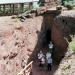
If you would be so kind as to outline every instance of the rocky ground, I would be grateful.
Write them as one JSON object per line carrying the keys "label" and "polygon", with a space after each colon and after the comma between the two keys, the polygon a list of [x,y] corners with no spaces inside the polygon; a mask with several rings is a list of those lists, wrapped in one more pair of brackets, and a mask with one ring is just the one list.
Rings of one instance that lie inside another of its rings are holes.
{"label": "rocky ground", "polygon": [[58,68],[54,74],[55,75],[75,75],[75,52],[71,51],[73,50],[68,50],[64,58],[61,62]]}
{"label": "rocky ground", "polygon": [[[25,60],[25,64],[27,64],[27,62],[34,50],[36,45],[37,45],[38,37],[37,31],[38,32],[42,31],[41,30],[43,19],[43,17],[41,16],[28,19],[25,20],[25,22],[20,22],[20,20],[16,18],[15,19],[11,19],[11,16],[7,16],[5,17],[0,17],[0,75],[17,75],[17,73],[19,73],[22,68],[21,66],[22,62],[22,58],[23,59]],[[75,75],[75,55],[73,51],[71,50],[69,50],[66,54],[65,56],[59,65],[59,66],[57,65],[53,65],[52,71],[50,72],[46,71],[46,67],[45,69],[40,69],[38,66],[37,62],[34,62],[33,67],[33,75]],[[56,67],[58,66],[58,68]]]}
{"label": "rocky ground", "polygon": [[52,71],[47,71],[47,67],[43,68],[39,68],[37,64],[36,66],[37,63],[33,65],[33,75],[75,75],[75,52],[71,51],[73,50],[68,50],[65,56],[62,60],[59,65],[53,65],[52,67]]}
{"label": "rocky ground", "polygon": [[30,56],[32,53],[37,43],[38,37],[37,31],[39,31],[40,33],[43,17],[41,16],[35,18],[31,18],[24,21],[26,22],[20,22],[20,20],[16,18],[15,19],[11,19],[11,16],[8,16],[4,17],[0,17],[0,75],[17,75],[18,71],[19,73],[22,68],[21,66],[22,60],[23,58],[26,62],[24,63],[28,63],[27,62],[30,57]]}

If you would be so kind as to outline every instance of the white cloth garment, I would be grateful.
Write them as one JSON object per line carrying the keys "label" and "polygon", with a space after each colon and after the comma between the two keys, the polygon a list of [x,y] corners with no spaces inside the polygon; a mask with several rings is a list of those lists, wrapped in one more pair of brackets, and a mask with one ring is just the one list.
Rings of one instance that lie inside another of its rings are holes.
{"label": "white cloth garment", "polygon": [[42,57],[41,62],[43,64],[45,64],[45,59],[46,58]]}
{"label": "white cloth garment", "polygon": [[51,41],[49,45],[48,44],[50,50],[51,49],[53,48],[53,45]]}
{"label": "white cloth garment", "polygon": [[38,53],[38,59],[41,59],[43,57],[43,53]]}
{"label": "white cloth garment", "polygon": [[51,58],[51,53],[49,52],[47,52],[46,57],[46,59]]}

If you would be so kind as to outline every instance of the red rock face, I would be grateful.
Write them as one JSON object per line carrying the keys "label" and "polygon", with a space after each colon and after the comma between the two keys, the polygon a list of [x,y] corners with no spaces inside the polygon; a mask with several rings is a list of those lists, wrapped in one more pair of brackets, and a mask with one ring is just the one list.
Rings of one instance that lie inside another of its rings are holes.
{"label": "red rock face", "polygon": [[58,63],[60,61],[66,52],[67,50],[68,44],[66,40],[65,41],[63,34],[62,36],[63,31],[62,33],[61,28],[62,28],[61,25],[60,25],[55,21],[54,23],[54,17],[50,16],[49,16],[47,17],[46,18],[46,25],[48,25],[48,29],[51,29],[51,36],[52,42],[53,42],[55,47],[53,51],[53,55],[54,61],[55,59]]}
{"label": "red rock face", "polygon": [[67,43],[66,39],[65,41],[63,34],[62,36],[63,31],[62,33],[61,28],[59,24],[58,25],[56,21],[54,24],[54,18],[52,16],[48,16],[46,19],[46,23],[47,27],[46,29],[51,29],[51,36],[52,40],[56,46],[62,49],[66,49],[68,44]]}
{"label": "red rock face", "polygon": [[57,28],[54,26],[52,28],[52,39],[56,47],[53,53],[53,59],[57,62],[59,63],[62,58],[62,56],[63,58],[67,50],[68,44],[67,42],[61,34],[61,31]]}
{"label": "red rock face", "polygon": [[63,36],[62,35],[61,31],[60,31],[58,27],[57,29],[54,25],[52,28],[52,39],[56,45],[57,46],[62,49],[66,49],[67,47],[67,43]]}

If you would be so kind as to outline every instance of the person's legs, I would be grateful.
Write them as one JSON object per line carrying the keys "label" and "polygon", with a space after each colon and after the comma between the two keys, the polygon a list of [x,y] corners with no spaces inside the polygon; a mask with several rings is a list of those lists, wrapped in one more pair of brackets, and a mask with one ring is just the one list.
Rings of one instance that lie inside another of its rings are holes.
{"label": "person's legs", "polygon": [[49,72],[49,64],[47,64],[47,69]]}
{"label": "person's legs", "polygon": [[48,62],[47,69],[49,71],[53,70],[52,69],[51,63],[50,65]]}
{"label": "person's legs", "polygon": [[41,67],[41,60],[39,58],[39,67]]}
{"label": "person's legs", "polygon": [[50,72],[52,70],[52,66],[51,63],[49,69],[50,67]]}

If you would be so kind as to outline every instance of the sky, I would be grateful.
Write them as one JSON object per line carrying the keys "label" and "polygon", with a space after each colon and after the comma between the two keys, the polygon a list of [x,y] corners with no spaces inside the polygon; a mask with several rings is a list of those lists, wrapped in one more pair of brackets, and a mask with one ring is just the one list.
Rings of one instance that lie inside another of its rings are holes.
{"label": "sky", "polygon": [[18,3],[29,2],[36,1],[40,1],[38,0],[0,0],[0,4],[11,3]]}

